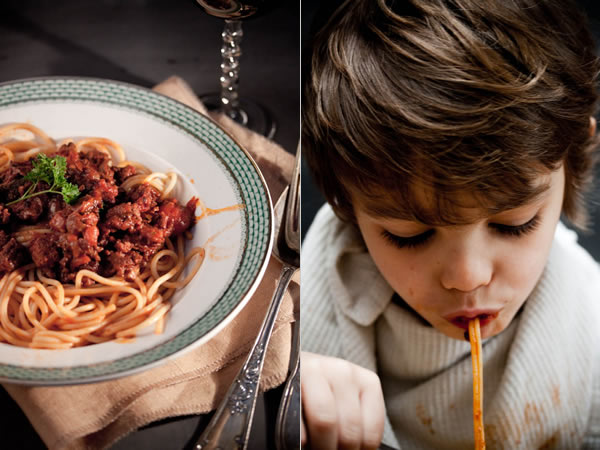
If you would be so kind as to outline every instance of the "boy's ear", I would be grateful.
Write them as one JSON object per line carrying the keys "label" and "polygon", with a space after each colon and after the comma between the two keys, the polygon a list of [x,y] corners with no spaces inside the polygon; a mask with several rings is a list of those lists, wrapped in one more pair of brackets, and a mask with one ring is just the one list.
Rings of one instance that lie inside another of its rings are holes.
{"label": "boy's ear", "polygon": [[596,131],[596,123],[597,125],[596,119],[592,116],[590,116],[590,122],[589,133],[590,137],[593,137],[595,135]]}

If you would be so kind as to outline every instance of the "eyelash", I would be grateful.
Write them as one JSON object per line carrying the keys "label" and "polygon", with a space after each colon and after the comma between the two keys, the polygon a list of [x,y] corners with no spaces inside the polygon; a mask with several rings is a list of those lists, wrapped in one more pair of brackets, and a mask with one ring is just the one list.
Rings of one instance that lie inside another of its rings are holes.
{"label": "eyelash", "polygon": [[401,237],[391,233],[387,230],[383,230],[382,233],[383,238],[387,240],[390,243],[398,248],[412,248],[417,247],[425,243],[433,235],[435,231],[434,229],[430,229],[420,234],[414,236],[408,237]]}
{"label": "eyelash", "polygon": [[525,223],[517,226],[513,226],[498,224],[489,224],[493,229],[501,234],[513,237],[519,237],[532,232],[537,228],[540,222],[539,215],[536,214],[532,219]]}
{"label": "eyelash", "polygon": [[[409,237],[400,237],[386,230],[381,231],[382,237],[390,243],[398,248],[414,248],[424,244],[435,234],[435,229],[431,229],[420,234]],[[539,216],[537,214],[527,222],[523,224],[515,226],[492,223],[488,225],[495,231],[503,235],[510,237],[520,237],[532,232],[537,228],[540,222]]]}

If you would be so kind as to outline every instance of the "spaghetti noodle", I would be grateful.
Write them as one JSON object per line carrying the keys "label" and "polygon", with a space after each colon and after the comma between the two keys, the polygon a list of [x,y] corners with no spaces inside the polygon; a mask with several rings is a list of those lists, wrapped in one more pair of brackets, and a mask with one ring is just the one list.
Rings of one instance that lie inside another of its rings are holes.
{"label": "spaghetti noodle", "polygon": [[[122,178],[120,186],[110,186],[103,177],[95,176],[92,184],[75,180],[84,195],[73,208],[54,195],[44,220],[27,226],[22,211],[0,205],[0,218],[21,213],[20,220],[6,244],[32,255],[24,264],[15,263],[14,270],[6,270],[12,265],[0,263],[4,275],[0,277],[0,341],[19,346],[50,349],[60,349],[115,340],[128,341],[143,328],[154,324],[156,334],[162,332],[166,314],[171,309],[170,299],[176,291],[189,283],[201,266],[206,251],[199,246],[185,253],[185,239],[191,239],[189,229],[195,222],[194,213],[198,200],[194,198],[183,208],[170,196],[178,180],[175,173],[156,173],[136,162],[127,161],[120,145],[106,138],[91,138],[57,143],[40,129],[30,124],[20,123],[0,127],[0,174],[4,183],[9,170],[18,170],[40,152],[49,155],[65,155],[69,165],[69,177],[74,178],[72,166],[81,154],[88,175],[97,164],[98,169]],[[52,259],[51,253],[80,241],[67,261]],[[128,213],[110,213],[123,205],[115,205],[106,212],[104,207],[114,205],[117,192],[129,200],[122,209]],[[66,230],[56,243],[48,244],[61,226]],[[135,264],[126,258],[132,247],[140,251],[134,254]],[[97,223],[101,207],[103,215],[109,224]],[[97,251],[86,247],[88,242],[99,242]],[[79,239],[69,227],[81,226]],[[102,270],[115,271],[117,275],[103,276]],[[101,256],[113,257],[107,267]],[[131,210],[137,214],[137,223],[130,218]],[[140,243],[144,239],[150,239],[144,248]],[[136,201],[141,206],[131,207]],[[88,211],[98,211],[95,216]],[[139,227],[132,229],[132,222]]]}
{"label": "spaghetti noodle", "polygon": [[473,418],[474,426],[475,450],[485,450],[485,443],[483,417],[483,380],[481,348],[481,338],[479,317],[469,321],[468,330],[471,347],[473,382]]}

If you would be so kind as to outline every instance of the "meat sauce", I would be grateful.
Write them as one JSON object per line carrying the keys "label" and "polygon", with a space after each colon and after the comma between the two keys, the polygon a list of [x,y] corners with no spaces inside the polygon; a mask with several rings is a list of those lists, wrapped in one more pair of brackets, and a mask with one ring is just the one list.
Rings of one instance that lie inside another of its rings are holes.
{"label": "meat sauce", "polygon": [[[106,277],[121,277],[131,282],[141,273],[154,254],[164,247],[167,238],[181,234],[194,225],[197,199],[193,198],[184,206],[174,199],[161,199],[159,191],[147,184],[139,184],[126,193],[120,186],[125,180],[136,173],[134,166],[112,167],[108,156],[96,150],[79,154],[72,143],[62,145],[57,154],[65,157],[67,162],[66,179],[79,187],[80,195],[73,205],[66,204],[60,194],[43,194],[8,205],[12,201],[21,197],[32,184],[23,177],[32,169],[32,161],[14,163],[0,175],[0,276],[32,262],[47,276],[65,283],[73,282],[78,271],[87,269]],[[13,234],[25,225],[35,225],[47,228],[49,232],[39,233],[32,238],[27,247],[20,244]],[[42,181],[35,189],[39,192],[49,187]],[[85,277],[82,284],[88,285],[93,282]]]}

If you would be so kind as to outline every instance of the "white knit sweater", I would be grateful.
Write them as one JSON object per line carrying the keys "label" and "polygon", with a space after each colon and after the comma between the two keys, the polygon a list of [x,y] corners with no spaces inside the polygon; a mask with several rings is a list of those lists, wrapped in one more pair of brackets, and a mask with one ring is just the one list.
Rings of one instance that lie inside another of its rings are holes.
{"label": "white knit sweater", "polygon": [[[466,342],[450,339],[424,323],[411,312],[391,302],[393,291],[377,270],[356,229],[337,220],[329,207],[325,205],[316,217],[302,247],[301,336],[304,350],[343,358],[377,372],[381,378],[387,413],[384,443],[403,449],[467,449],[473,447],[472,388],[470,345]],[[484,416],[486,439],[489,449],[526,449],[549,448],[561,449],[600,448],[600,267],[576,242],[576,235],[559,223],[549,259],[541,279],[520,313],[503,333],[484,341],[483,347],[484,389]]]}

